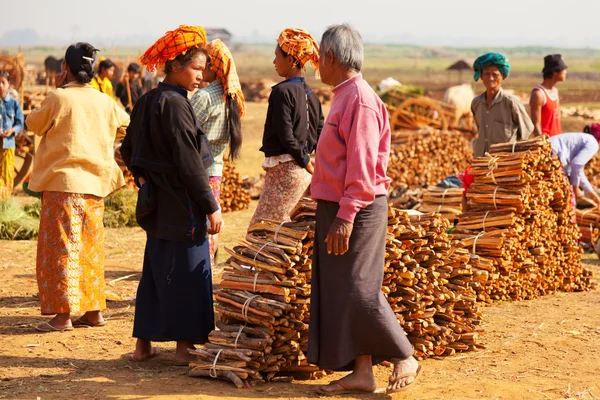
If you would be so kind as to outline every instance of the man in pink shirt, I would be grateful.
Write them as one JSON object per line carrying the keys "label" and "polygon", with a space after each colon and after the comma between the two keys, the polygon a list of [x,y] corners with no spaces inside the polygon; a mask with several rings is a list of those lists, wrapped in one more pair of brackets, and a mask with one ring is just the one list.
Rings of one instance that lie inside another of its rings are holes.
{"label": "man in pink shirt", "polygon": [[319,53],[320,74],[323,82],[334,87],[334,99],[317,145],[315,167],[311,185],[311,196],[318,201],[315,244],[314,248],[308,357],[309,361],[325,369],[354,371],[352,373],[319,389],[320,394],[331,395],[352,392],[373,392],[377,387],[371,366],[387,359],[395,364],[386,392],[392,393],[409,387],[420,374],[421,368],[413,356],[413,350],[381,290],[384,271],[387,224],[387,193],[390,181],[386,174],[390,148],[390,129],[387,111],[383,103],[360,74],[363,58],[363,49],[361,35],[347,24],[329,27],[323,36]]}

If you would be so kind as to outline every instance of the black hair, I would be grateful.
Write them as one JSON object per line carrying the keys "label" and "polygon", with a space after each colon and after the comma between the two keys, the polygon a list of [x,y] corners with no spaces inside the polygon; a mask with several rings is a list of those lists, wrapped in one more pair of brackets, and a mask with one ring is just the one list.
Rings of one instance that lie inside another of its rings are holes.
{"label": "black hair", "polygon": [[0,78],[4,78],[3,77],[10,81],[10,73],[8,71],[4,70],[0,70]]}
{"label": "black hair", "polygon": [[543,70],[543,79],[549,79],[553,78],[553,74],[556,72],[562,72],[559,70]]}
{"label": "black hair", "polygon": [[115,63],[108,59],[104,59],[106,60],[102,60],[99,64],[98,71],[99,74],[103,72],[105,70],[115,67]]}
{"label": "black hair", "polygon": [[284,56],[287,56],[292,57],[292,58],[294,62],[294,67],[300,69],[302,69],[303,65],[302,64],[298,58],[285,52],[281,47],[279,44],[277,46]]}
{"label": "black hair", "polygon": [[239,158],[242,144],[241,117],[238,102],[231,96],[227,96],[226,103],[226,129],[228,132],[230,137],[229,154],[229,160],[233,161]]}
{"label": "black hair", "polygon": [[85,84],[90,82],[94,75],[93,67],[96,54],[98,50],[88,43],[82,42],[77,43],[69,46],[66,51],[64,59],[71,72],[75,77],[77,82],[81,84]]}
{"label": "black hair", "polygon": [[139,64],[135,63],[130,63],[127,69],[128,72],[140,73],[141,72],[141,68]]}
{"label": "black hair", "polygon": [[585,133],[591,134],[591,127],[590,125],[586,125],[583,130],[584,134]]}
{"label": "black hair", "polygon": [[189,64],[196,55],[201,53],[206,56],[207,62],[209,57],[207,52],[205,48],[199,47],[192,47],[184,54],[179,54],[176,58],[172,60],[168,60],[165,64],[164,70],[165,74],[167,74],[173,71],[173,67],[177,64],[182,67],[184,67]]}

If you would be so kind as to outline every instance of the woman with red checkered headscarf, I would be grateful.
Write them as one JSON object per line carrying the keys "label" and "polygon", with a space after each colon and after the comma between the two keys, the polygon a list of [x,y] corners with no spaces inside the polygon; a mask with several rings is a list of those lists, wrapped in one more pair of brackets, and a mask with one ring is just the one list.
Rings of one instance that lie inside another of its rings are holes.
{"label": "woman with red checkered headscarf", "polygon": [[275,57],[273,62],[277,74],[285,80],[274,86],[270,96],[261,150],[266,158],[262,166],[266,172],[264,188],[250,226],[264,219],[279,221],[289,220],[289,214],[308,188],[313,170],[311,155],[316,148],[318,138],[323,127],[324,119],[319,99],[303,78],[305,65],[309,60],[318,73],[318,44],[308,32],[298,28],[287,28],[280,33],[275,50]]}
{"label": "woman with red checkered headscarf", "polygon": [[221,230],[222,218],[218,204],[212,193],[207,170],[213,161],[206,137],[198,127],[187,93],[199,88],[207,62],[205,28],[181,25],[178,29],[168,32],[146,51],[140,60],[151,72],[163,64],[166,76],[156,89],[150,91],[140,98],[133,109],[129,126],[121,148],[123,159],[140,187],[136,212],[138,223],[147,233],[143,270],[137,293],[133,336],[137,338],[136,349],[132,356],[134,361],[144,361],[156,355],[158,350],[152,347],[152,341],[177,341],[175,362],[186,366],[190,359],[188,349],[207,340],[209,334],[214,328],[214,317],[212,299],[212,277],[207,234],[216,234]]}
{"label": "woman with red checkered headscarf", "polygon": [[[215,199],[219,202],[220,196],[225,152],[229,149],[229,161],[239,158],[242,142],[241,119],[245,112],[245,103],[241,85],[236,70],[232,54],[226,45],[220,39],[215,39],[207,44],[206,48],[208,55],[207,69],[203,72],[203,80],[209,85],[196,91],[191,100],[198,124],[209,140],[214,163],[208,169],[209,179]],[[211,264],[214,264],[217,247],[217,235],[209,235]]]}

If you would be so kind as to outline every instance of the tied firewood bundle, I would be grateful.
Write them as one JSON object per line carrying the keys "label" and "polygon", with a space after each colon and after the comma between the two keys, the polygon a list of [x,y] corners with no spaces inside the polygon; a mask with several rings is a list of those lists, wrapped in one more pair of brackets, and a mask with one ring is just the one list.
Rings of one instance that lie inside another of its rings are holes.
{"label": "tied firewood bundle", "polygon": [[600,152],[597,152],[592,158],[585,166],[585,173],[589,180],[592,185],[597,188],[600,187]]}
{"label": "tied firewood bundle", "polygon": [[233,211],[244,210],[249,208],[250,198],[250,193],[242,185],[240,177],[232,163],[225,163],[223,170],[223,179],[221,187],[221,196],[220,200],[221,210],[223,213]]}
{"label": "tied firewood bundle", "polygon": [[452,131],[444,131],[422,130],[420,131],[403,131],[392,134],[392,141],[390,157],[387,174],[392,180],[391,186],[395,187],[402,183],[411,186],[421,186],[434,185],[451,175],[463,172],[472,161],[472,154],[471,139],[463,134]]}
{"label": "tied firewood bundle", "polygon": [[422,359],[433,356],[451,356],[457,351],[470,351],[482,346],[477,345],[478,334],[477,329],[481,321],[481,314],[478,310],[476,293],[473,287],[489,279],[489,273],[482,268],[475,270],[470,264],[473,257],[467,250],[454,247],[451,243],[452,237],[447,233],[450,223],[438,213],[432,213],[412,216],[391,207],[388,212],[388,229],[383,287],[382,289],[415,350],[415,358]]}
{"label": "tied firewood bundle", "polygon": [[463,188],[445,188],[434,186],[425,190],[423,194],[423,202],[419,209],[422,212],[435,212],[440,213],[443,217],[453,221],[462,213],[462,206]]}
{"label": "tied firewood bundle", "polygon": [[594,249],[597,242],[600,237],[600,210],[593,208],[588,208],[583,210],[577,209],[576,212],[576,221],[579,227],[581,234],[580,241],[587,246],[590,250]]}
{"label": "tied firewood bundle", "polygon": [[324,372],[317,367],[308,363],[305,354],[308,348],[308,332],[313,245],[316,204],[309,199],[303,199],[291,213],[292,221],[282,223],[264,220],[250,227],[245,238],[236,247],[223,249],[231,256],[227,262],[219,288],[215,294],[218,329],[210,333],[208,343],[190,353],[197,356],[197,361],[190,363],[189,375],[228,379],[240,388],[266,381],[289,380],[293,377],[316,378],[324,376]]}
{"label": "tied firewood bundle", "polygon": [[513,300],[530,299],[558,291],[579,291],[591,288],[591,272],[583,268],[581,262],[581,250],[578,244],[579,230],[574,221],[574,211],[570,201],[570,187],[558,158],[553,152],[545,136],[512,144],[508,143],[493,145],[489,154],[473,161],[474,182],[466,193],[470,209],[459,216],[459,222],[453,232],[455,238],[461,240],[462,245],[473,253],[492,261],[491,281],[476,288],[479,298],[483,300]]}

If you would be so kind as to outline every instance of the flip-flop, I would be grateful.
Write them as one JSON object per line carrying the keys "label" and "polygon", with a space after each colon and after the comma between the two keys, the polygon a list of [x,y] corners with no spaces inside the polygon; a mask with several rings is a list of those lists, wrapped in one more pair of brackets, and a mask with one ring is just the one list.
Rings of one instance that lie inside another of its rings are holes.
{"label": "flip-flop", "polygon": [[99,327],[104,326],[108,323],[107,322],[106,320],[103,320],[97,323],[90,323],[89,321],[83,320],[81,317],[73,321],[73,326],[76,327]]}
{"label": "flip-flop", "polygon": [[44,322],[36,326],[35,329],[36,331],[45,333],[52,332],[56,332],[71,331],[74,329],[73,326],[69,326],[64,328],[57,328],[53,326],[48,322]]}
{"label": "flip-flop", "polygon": [[[403,391],[409,388],[414,385],[414,384],[423,372],[423,368],[419,365],[415,373],[408,373],[401,375],[394,379],[393,380],[397,382],[397,381],[410,377],[414,377],[414,380],[408,384],[400,388],[392,390],[386,390],[386,394],[391,394]],[[391,381],[393,379],[391,377],[390,379]]]}
{"label": "flip-flop", "polygon": [[160,353],[159,348],[157,347],[152,347],[151,352],[152,353],[145,358],[141,360],[136,360],[133,355],[133,353],[129,355],[130,360],[134,362],[145,362],[150,360],[153,358],[157,357]]}
{"label": "flip-flop", "polygon": [[[346,385],[339,380],[336,380],[329,383],[328,385],[319,387],[316,391],[316,393],[322,396],[332,396],[354,394],[368,394],[375,393],[375,391],[368,391],[348,388]],[[341,390],[337,390],[327,391],[322,388],[326,387],[330,387],[336,385],[343,389]]]}

